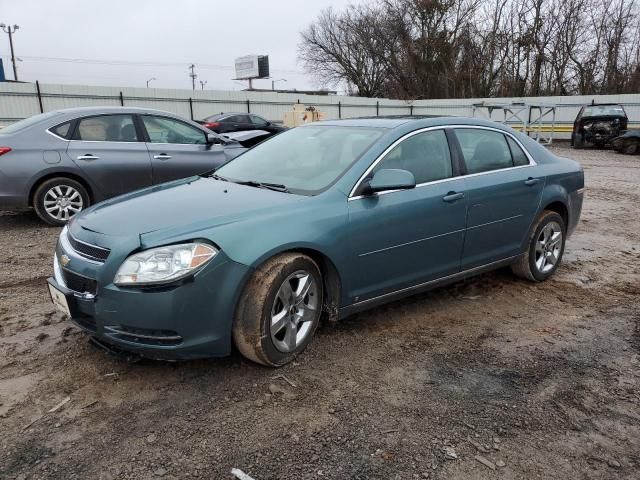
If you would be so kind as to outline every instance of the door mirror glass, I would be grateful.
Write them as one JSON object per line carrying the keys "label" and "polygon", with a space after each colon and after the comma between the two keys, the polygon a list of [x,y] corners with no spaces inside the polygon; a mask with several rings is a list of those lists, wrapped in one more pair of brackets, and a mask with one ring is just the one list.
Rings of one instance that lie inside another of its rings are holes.
{"label": "door mirror glass", "polygon": [[414,175],[410,171],[399,169],[382,169],[377,171],[368,183],[368,188],[366,188],[366,193],[372,193],[390,190],[402,190],[415,188],[416,184]]}
{"label": "door mirror glass", "polygon": [[207,134],[207,144],[212,145],[220,145],[223,143],[222,142],[221,138],[216,135],[211,134]]}

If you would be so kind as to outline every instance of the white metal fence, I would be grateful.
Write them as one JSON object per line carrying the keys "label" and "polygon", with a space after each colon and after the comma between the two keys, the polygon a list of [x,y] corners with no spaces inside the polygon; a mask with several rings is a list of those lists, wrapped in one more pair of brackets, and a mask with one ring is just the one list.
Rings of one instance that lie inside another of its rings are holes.
{"label": "white metal fence", "polygon": [[[409,101],[341,96],[318,96],[290,93],[234,91],[199,91],[149,88],[111,87],[1,82],[0,87],[0,127],[39,113],[58,109],[85,106],[114,106],[121,105],[151,108],[173,112],[192,119],[199,119],[215,113],[235,111],[247,111],[275,121],[282,121],[285,112],[291,110],[293,103],[302,103],[325,112],[328,119],[391,115],[440,115],[473,116],[473,105],[484,102],[494,104],[519,102],[553,104],[557,105],[556,117],[554,129],[556,138],[567,138],[568,132],[580,106],[593,101],[619,103],[624,106],[631,121],[630,127],[640,127],[640,94],[588,96],[473,99],[421,100]],[[502,112],[493,113],[493,119],[502,120]],[[486,115],[486,111],[477,110],[476,115]],[[550,124],[550,117],[542,123]],[[511,124],[519,123],[512,119]]]}

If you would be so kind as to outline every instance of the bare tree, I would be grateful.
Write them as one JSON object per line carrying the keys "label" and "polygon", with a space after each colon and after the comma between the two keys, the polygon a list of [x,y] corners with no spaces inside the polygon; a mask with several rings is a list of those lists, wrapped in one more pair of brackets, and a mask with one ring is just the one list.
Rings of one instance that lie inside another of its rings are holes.
{"label": "bare tree", "polygon": [[319,84],[342,84],[358,95],[383,96],[406,99],[448,97],[512,96],[563,94],[620,93],[639,90],[640,82],[640,18],[637,0],[375,0],[373,4],[352,6],[343,11],[326,10],[303,32],[299,52],[306,70],[315,76]]}

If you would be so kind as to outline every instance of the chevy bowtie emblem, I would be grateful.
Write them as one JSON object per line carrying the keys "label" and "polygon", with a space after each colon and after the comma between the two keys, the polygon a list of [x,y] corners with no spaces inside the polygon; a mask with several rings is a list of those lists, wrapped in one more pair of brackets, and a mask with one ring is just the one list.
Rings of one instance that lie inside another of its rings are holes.
{"label": "chevy bowtie emblem", "polygon": [[67,266],[70,262],[71,260],[66,254],[62,254],[64,255],[61,255],[60,260],[62,266]]}

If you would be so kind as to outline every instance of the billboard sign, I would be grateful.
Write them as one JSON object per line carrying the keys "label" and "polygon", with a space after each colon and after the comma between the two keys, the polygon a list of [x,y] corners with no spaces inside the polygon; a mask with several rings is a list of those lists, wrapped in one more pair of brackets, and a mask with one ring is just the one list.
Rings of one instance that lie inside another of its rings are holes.
{"label": "billboard sign", "polygon": [[249,55],[241,57],[235,59],[235,63],[236,79],[248,79],[265,78],[269,77],[269,56]]}

